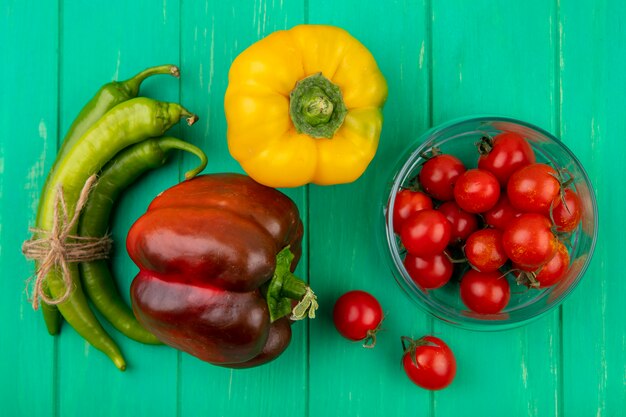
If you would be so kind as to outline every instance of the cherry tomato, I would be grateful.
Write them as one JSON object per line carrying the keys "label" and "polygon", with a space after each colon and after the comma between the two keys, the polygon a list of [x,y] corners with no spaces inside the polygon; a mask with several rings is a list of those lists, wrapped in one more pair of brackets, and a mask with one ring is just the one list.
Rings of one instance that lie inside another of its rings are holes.
{"label": "cherry tomato", "polygon": [[442,253],[431,256],[423,257],[407,254],[404,260],[404,265],[407,272],[414,282],[423,289],[433,289],[438,288],[446,284],[452,276],[453,270],[452,262]]}
{"label": "cherry tomato", "polygon": [[403,224],[400,234],[401,241],[408,253],[418,256],[431,256],[443,252],[450,240],[451,230],[451,224],[442,213],[435,210],[427,209],[412,214]]}
{"label": "cherry tomato", "polygon": [[464,211],[453,201],[449,201],[440,205],[437,210],[443,214],[452,225],[451,234],[451,243],[458,243],[467,239],[469,235],[478,229],[478,220],[476,215]]}
{"label": "cherry tomato", "polygon": [[353,290],[344,294],[336,301],[333,311],[333,318],[334,324],[339,333],[346,338],[355,341],[365,340],[364,346],[372,348],[375,344],[375,336],[383,319],[383,314],[381,306],[375,297],[365,291]]}
{"label": "cherry tomato", "polygon": [[483,218],[488,225],[498,229],[503,230],[508,226],[513,219],[520,216],[521,212],[513,207],[510,203],[506,194],[501,194],[500,198],[495,206],[491,209],[484,213]]}
{"label": "cherry tomato", "polygon": [[470,169],[461,175],[457,180],[454,187],[454,199],[461,209],[471,213],[480,213],[489,210],[495,206],[500,196],[500,186],[495,176],[491,173],[487,171],[479,169]]}
{"label": "cherry tomato", "polygon": [[403,369],[412,382],[421,387],[430,390],[439,390],[448,386],[453,380],[456,374],[456,360],[451,349],[439,338],[432,336],[425,336],[417,340],[413,340],[404,336],[401,339],[403,344],[404,352],[402,359]]}
{"label": "cherry tomato", "polygon": [[533,271],[537,269],[551,259],[557,249],[558,240],[552,232],[550,220],[541,214],[533,213],[525,213],[514,219],[511,223],[504,231],[502,241],[505,253],[512,261],[522,269]]}
{"label": "cherry tomato", "polygon": [[517,277],[518,284],[525,285],[532,288],[543,288],[555,285],[565,276],[569,269],[570,265],[570,259],[568,250],[563,243],[559,241],[557,251],[553,257],[537,271],[526,271],[513,264],[513,268],[522,270],[514,273]]}
{"label": "cherry tomato", "polygon": [[463,302],[470,310],[480,314],[496,314],[505,308],[509,301],[510,297],[510,287],[507,281],[499,271],[491,272],[479,272],[470,268],[464,275],[461,280],[460,289],[460,295]]}
{"label": "cherry tomato", "polygon": [[498,180],[501,186],[505,187],[511,175],[520,168],[535,162],[535,155],[533,150],[529,143],[521,135],[511,132],[505,132],[495,136],[492,141],[488,138],[483,138],[479,146],[481,153],[478,162],[478,168],[486,170],[492,173]]}
{"label": "cherry tomato", "polygon": [[402,189],[396,194],[393,213],[393,225],[395,233],[399,233],[402,223],[413,213],[425,209],[433,209],[433,204],[431,198],[427,195],[419,191],[415,191],[408,189]]}
{"label": "cherry tomato", "polygon": [[457,158],[448,154],[439,154],[427,160],[423,165],[418,177],[422,188],[430,195],[437,200],[446,201],[453,199],[453,194],[454,184],[457,179],[466,169],[462,162]]}
{"label": "cherry tomato", "polygon": [[536,274],[535,279],[538,283],[540,288],[542,288],[554,285],[562,279],[569,269],[570,259],[569,252],[563,243],[558,242],[556,253],[546,264],[542,266],[538,273]]}
{"label": "cherry tomato", "polygon": [[512,206],[524,212],[531,212],[543,214],[548,216],[552,201],[559,195],[560,185],[557,172],[549,165],[539,163],[535,163],[524,167],[512,174],[507,185],[507,194]]}
{"label": "cherry tomato", "polygon": [[563,197],[559,194],[554,200],[552,207],[552,218],[556,227],[556,230],[560,232],[570,232],[576,229],[581,220],[582,214],[582,203],[578,195],[572,190],[568,188],[563,192]]}
{"label": "cherry tomato", "polygon": [[464,250],[466,258],[472,267],[477,270],[483,272],[491,272],[496,271],[505,264],[508,259],[504,250],[502,243],[502,232],[497,229],[483,229],[475,232],[467,238]]}

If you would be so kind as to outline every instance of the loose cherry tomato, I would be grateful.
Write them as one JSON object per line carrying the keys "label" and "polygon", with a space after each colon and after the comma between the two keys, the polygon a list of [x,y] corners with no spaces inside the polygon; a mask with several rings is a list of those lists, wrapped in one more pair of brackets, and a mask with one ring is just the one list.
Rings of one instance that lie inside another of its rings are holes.
{"label": "loose cherry tomato", "polygon": [[558,178],[558,174],[551,166],[540,163],[535,163],[524,167],[512,174],[507,185],[507,194],[512,206],[524,212],[531,212],[543,214],[548,216],[552,201],[559,195],[560,187],[560,182]]}
{"label": "loose cherry tomato", "polygon": [[413,213],[425,209],[433,209],[433,204],[431,198],[423,192],[406,189],[402,189],[396,194],[393,213],[393,225],[395,233],[399,233],[402,223]]}
{"label": "loose cherry tomato", "polygon": [[469,235],[478,229],[478,220],[476,215],[464,211],[453,201],[448,201],[440,205],[437,209],[440,212],[445,216],[452,225],[451,232],[451,243],[458,243],[466,240]]}
{"label": "loose cherry tomato", "polygon": [[381,306],[375,297],[365,291],[353,290],[344,294],[336,301],[333,311],[333,318],[334,324],[339,333],[346,338],[355,341],[365,340],[364,347],[373,347],[376,342],[376,334],[383,319],[383,314]]}
{"label": "loose cherry tomato", "polygon": [[409,253],[418,256],[431,256],[443,252],[450,240],[451,230],[451,224],[442,213],[435,210],[426,209],[413,214],[403,223],[400,233],[401,242]]}
{"label": "loose cherry tomato", "polygon": [[470,169],[461,175],[457,180],[454,187],[454,199],[461,209],[471,213],[480,213],[489,210],[495,206],[500,196],[500,186],[495,176],[491,173],[487,171],[479,169]]}
{"label": "loose cherry tomato", "polygon": [[430,390],[439,390],[448,386],[453,380],[456,374],[456,360],[451,349],[439,338],[432,336],[425,336],[415,341],[403,335],[401,339],[404,350],[402,361],[403,367],[405,372],[412,382],[421,387]]}
{"label": "loose cherry tomato", "polygon": [[452,276],[453,270],[452,262],[442,253],[431,256],[423,257],[414,256],[409,253],[404,260],[404,265],[407,272],[414,282],[423,289],[433,289],[438,288],[446,284]]}
{"label": "loose cherry tomato", "polygon": [[520,216],[521,212],[513,207],[510,203],[506,194],[501,194],[500,198],[495,206],[491,209],[484,213],[483,218],[488,225],[498,229],[503,230],[508,226],[513,219]]}
{"label": "loose cherry tomato", "polygon": [[552,206],[552,218],[556,227],[556,230],[560,232],[570,232],[576,229],[581,220],[582,214],[582,203],[578,195],[572,190],[568,188],[564,192],[562,198],[560,194],[554,199]]}
{"label": "loose cherry tomato", "polygon": [[498,271],[492,272],[479,272],[470,268],[464,275],[461,280],[460,289],[460,295],[463,302],[470,310],[480,314],[494,314],[499,312],[506,307],[510,298],[510,287],[507,280]]}
{"label": "loose cherry tomato", "polygon": [[506,255],[520,268],[525,270],[534,271],[551,259],[557,249],[558,240],[552,232],[550,220],[541,214],[533,213],[525,213],[514,219],[511,223],[504,231],[502,241]]}
{"label": "loose cherry tomato", "polygon": [[457,179],[466,169],[462,162],[457,158],[448,154],[439,154],[427,160],[423,165],[418,177],[422,188],[430,195],[437,200],[446,201],[453,199],[453,194],[454,184]]}
{"label": "loose cherry tomato", "polygon": [[486,170],[494,174],[501,186],[505,187],[511,175],[520,168],[535,162],[535,155],[533,150],[529,143],[519,134],[512,132],[505,132],[496,136],[492,139],[488,138],[483,138],[479,144],[479,149],[481,153],[478,162],[478,168]]}
{"label": "loose cherry tomato", "polygon": [[497,229],[483,229],[475,232],[469,236],[466,242],[464,250],[466,258],[472,267],[477,270],[483,272],[491,272],[496,271],[505,264],[508,259],[504,250],[502,243],[502,232]]}

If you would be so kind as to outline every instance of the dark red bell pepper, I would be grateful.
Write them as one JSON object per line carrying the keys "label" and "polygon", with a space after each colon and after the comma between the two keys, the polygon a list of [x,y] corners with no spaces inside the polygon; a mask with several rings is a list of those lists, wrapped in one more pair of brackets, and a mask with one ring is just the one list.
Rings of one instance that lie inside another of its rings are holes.
{"label": "dark red bell pepper", "polygon": [[[140,322],[163,342],[213,364],[230,367],[247,367],[259,365],[275,358],[288,346],[291,337],[290,320],[313,316],[317,304],[315,296],[308,286],[293,274],[302,252],[303,227],[297,207],[292,200],[277,190],[259,184],[247,176],[236,174],[215,174],[200,176],[172,187],[155,198],[144,215],[132,226],[127,238],[127,251],[141,270],[131,284],[131,297],[134,312]],[[294,300],[300,302],[292,310]]]}

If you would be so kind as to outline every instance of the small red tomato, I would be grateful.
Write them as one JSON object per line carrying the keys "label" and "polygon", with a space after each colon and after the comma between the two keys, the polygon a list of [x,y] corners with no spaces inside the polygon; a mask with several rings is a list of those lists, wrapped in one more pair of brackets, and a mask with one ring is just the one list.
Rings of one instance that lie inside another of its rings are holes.
{"label": "small red tomato", "polygon": [[404,263],[405,269],[414,282],[423,289],[433,289],[438,288],[446,284],[452,276],[453,270],[452,262],[443,253],[425,257],[414,256],[409,253],[405,256]]}
{"label": "small red tomato", "polygon": [[535,163],[524,167],[514,173],[511,176],[507,184],[507,194],[512,206],[524,212],[530,212],[543,214],[548,216],[552,201],[559,195],[560,187],[560,182],[558,178],[558,174],[550,165],[539,163]]}
{"label": "small red tomato", "polygon": [[484,213],[484,217],[485,221],[488,225],[498,229],[503,230],[508,226],[513,219],[520,216],[521,212],[513,207],[510,203],[506,194],[501,194],[497,204],[491,209]]}
{"label": "small red tomato", "polygon": [[501,186],[505,187],[511,175],[520,168],[535,162],[535,155],[533,150],[529,143],[519,134],[512,132],[504,132],[492,138],[482,138],[479,147],[481,154],[478,161],[478,168],[486,170],[494,174]]}
{"label": "small red tomato", "polygon": [[413,213],[425,209],[433,209],[433,204],[431,198],[427,195],[419,191],[415,191],[408,189],[401,189],[396,195],[394,203],[393,216],[393,225],[395,233],[399,233],[402,223]]}
{"label": "small red tomato", "polygon": [[491,173],[487,171],[479,169],[470,169],[460,176],[457,180],[454,187],[454,198],[459,207],[464,210],[471,213],[479,213],[487,211],[495,206],[500,196],[500,186],[495,176]]}
{"label": "small red tomato", "polygon": [[435,210],[426,209],[412,214],[404,223],[401,229],[400,234],[401,242],[409,253],[418,256],[431,256],[443,252],[450,240],[451,230],[451,224],[442,213]]}
{"label": "small red tomato", "polygon": [[556,227],[556,230],[560,232],[570,232],[576,229],[581,220],[582,214],[582,203],[578,195],[572,190],[568,188],[564,192],[562,198],[560,194],[554,199],[552,206],[552,218]]}
{"label": "small red tomato", "polygon": [[478,220],[476,215],[464,211],[453,201],[449,201],[440,205],[437,209],[440,212],[445,216],[452,225],[451,234],[451,243],[458,243],[467,239],[469,235],[478,229]]}
{"label": "small red tomato", "polygon": [[462,162],[457,158],[448,154],[439,154],[427,160],[423,165],[418,177],[422,187],[429,195],[438,200],[444,201],[453,200],[453,195],[454,184],[457,179],[466,169]]}
{"label": "small red tomato", "polygon": [[448,386],[453,380],[456,374],[456,360],[451,349],[439,338],[432,336],[425,336],[415,341],[403,335],[401,339],[404,350],[402,361],[403,367],[405,372],[412,382],[421,387],[430,390],[439,390]]}
{"label": "small red tomato", "polygon": [[537,269],[551,259],[557,249],[558,240],[551,230],[551,223],[545,216],[535,213],[525,213],[514,219],[511,223],[504,231],[502,239],[504,250],[509,259],[523,269],[532,271]]}
{"label": "small red tomato", "polygon": [[569,269],[570,259],[569,252],[563,243],[558,242],[557,250],[555,254],[546,264],[542,266],[538,273],[536,274],[535,279],[540,288],[548,287],[554,285],[562,279]]}
{"label": "small red tomato", "polygon": [[480,314],[496,314],[505,308],[509,301],[510,297],[510,287],[507,280],[498,271],[492,272],[479,272],[470,268],[464,275],[461,280],[460,289],[460,295],[463,302],[470,310]]}
{"label": "small red tomato", "polygon": [[521,271],[516,272],[518,284],[525,285],[531,288],[543,288],[555,285],[565,276],[569,269],[570,265],[570,259],[568,250],[563,243],[559,242],[557,250],[553,257],[537,271],[527,271],[513,263],[513,268]]}
{"label": "small red tomato", "polygon": [[364,347],[373,347],[376,341],[375,339],[379,326],[383,319],[383,312],[380,304],[375,297],[365,291],[353,290],[344,294],[336,301],[333,311],[333,318],[334,324],[339,333],[346,338],[355,341],[365,340]]}
{"label": "small red tomato", "polygon": [[468,261],[473,268],[482,272],[491,272],[496,271],[505,264],[508,259],[502,244],[502,232],[497,229],[484,229],[474,232],[467,240],[464,249],[465,255]]}

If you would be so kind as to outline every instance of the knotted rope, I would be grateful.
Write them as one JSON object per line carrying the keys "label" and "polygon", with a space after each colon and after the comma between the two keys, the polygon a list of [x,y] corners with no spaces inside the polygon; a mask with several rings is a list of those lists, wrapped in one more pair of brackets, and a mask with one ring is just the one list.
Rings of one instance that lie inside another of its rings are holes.
{"label": "knotted rope", "polygon": [[[22,251],[26,258],[38,261],[38,266],[35,275],[27,280],[27,290],[31,281],[35,279],[31,303],[34,310],[38,309],[40,300],[50,305],[56,305],[64,302],[70,297],[73,287],[71,272],[68,264],[74,262],[87,262],[108,258],[111,248],[112,240],[108,235],[103,237],[84,237],[70,234],[77,224],[90,192],[96,180],[95,174],[87,179],[81,191],[71,219],[68,218],[68,212],[63,191],[61,184],[57,187],[54,206],[53,223],[51,231],[34,228],[28,229],[33,233],[33,237],[23,243]],[[48,275],[55,268],[60,268],[65,290],[59,297],[50,297],[46,292]]]}

